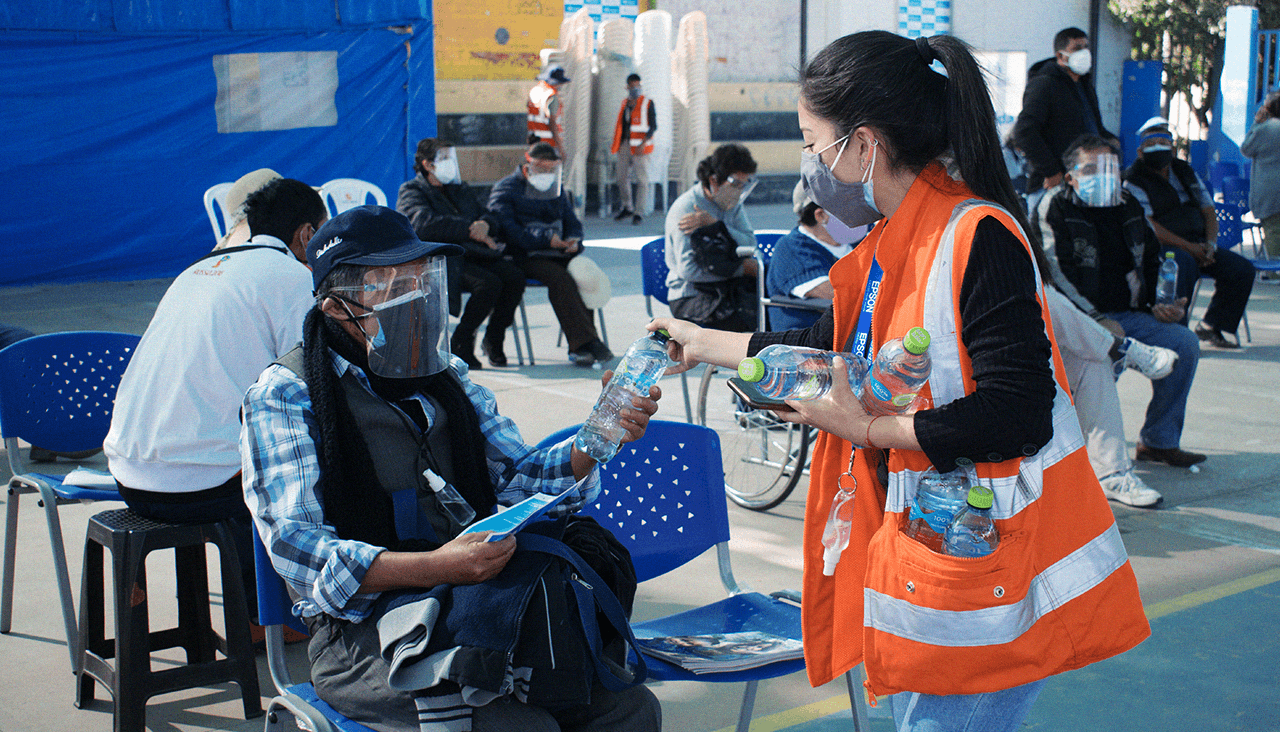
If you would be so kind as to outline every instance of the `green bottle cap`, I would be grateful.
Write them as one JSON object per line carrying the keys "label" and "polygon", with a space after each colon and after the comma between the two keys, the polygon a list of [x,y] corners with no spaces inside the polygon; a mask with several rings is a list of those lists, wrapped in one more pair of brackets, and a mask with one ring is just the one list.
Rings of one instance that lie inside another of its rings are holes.
{"label": "green bottle cap", "polygon": [[1171,259],[1175,258],[1175,253],[1171,251],[1165,253],[1165,258],[1167,259]]}
{"label": "green bottle cap", "polygon": [[903,341],[905,349],[911,353],[918,355],[923,354],[928,348],[930,344],[930,335],[923,327],[913,327],[906,334]]}
{"label": "green bottle cap", "polygon": [[764,361],[757,357],[749,357],[742,360],[737,368],[739,377],[748,382],[759,382],[764,376],[766,371]]}
{"label": "green bottle cap", "polygon": [[670,336],[669,332],[665,329],[659,329],[656,331],[654,331],[654,335],[659,336],[661,341],[664,343],[670,340]]}
{"label": "green bottle cap", "polygon": [[994,503],[994,494],[991,488],[983,486],[974,486],[970,488],[968,496],[968,502],[970,506],[980,509],[988,509],[992,507]]}

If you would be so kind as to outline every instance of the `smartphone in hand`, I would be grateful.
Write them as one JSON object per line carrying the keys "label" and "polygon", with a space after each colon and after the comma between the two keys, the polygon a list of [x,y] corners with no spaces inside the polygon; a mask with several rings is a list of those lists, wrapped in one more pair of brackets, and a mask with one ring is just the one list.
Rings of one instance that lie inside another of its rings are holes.
{"label": "smartphone in hand", "polygon": [[727,382],[730,389],[749,406],[756,409],[767,409],[779,412],[791,412],[795,410],[782,400],[771,398],[761,393],[755,383],[746,381],[737,376],[729,378]]}

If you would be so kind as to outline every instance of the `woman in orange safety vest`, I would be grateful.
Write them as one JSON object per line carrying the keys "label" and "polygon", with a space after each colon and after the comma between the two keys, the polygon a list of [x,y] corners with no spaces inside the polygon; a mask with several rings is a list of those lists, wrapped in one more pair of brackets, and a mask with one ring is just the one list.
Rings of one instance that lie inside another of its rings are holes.
{"label": "woman in orange safety vest", "polygon": [[[1122,653],[1150,635],[1130,563],[1105,497],[1089,465],[1053,333],[1022,208],[1004,169],[989,93],[968,45],[947,35],[915,40],[876,30],[847,36],[824,48],[803,70],[798,114],[805,143],[800,167],[811,197],[829,214],[852,227],[876,222],[871,234],[830,270],[834,307],[808,330],[745,334],[706,330],[682,321],[659,319],[650,328],[668,328],[684,366],[705,362],[730,367],[774,342],[874,355],[881,344],[921,325],[931,334],[932,373],[922,392],[931,406],[899,415],[871,416],[840,377],[825,398],[791,404],[780,418],[821,428],[812,459],[804,529],[803,633],[808,674],[815,687],[865,661],[868,692],[890,697],[899,730],[1017,730],[1048,677]],[[931,467],[942,473],[960,468],[996,494],[992,515],[1001,539],[995,551],[978,559],[937,554],[902,534],[921,474]],[[852,539],[825,574],[822,532],[838,488],[853,489]]]}

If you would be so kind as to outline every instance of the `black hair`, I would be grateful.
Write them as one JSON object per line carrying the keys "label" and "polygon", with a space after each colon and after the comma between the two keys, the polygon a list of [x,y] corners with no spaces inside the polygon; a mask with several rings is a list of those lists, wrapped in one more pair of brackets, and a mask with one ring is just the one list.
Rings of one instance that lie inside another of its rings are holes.
{"label": "black hair", "polygon": [[799,217],[799,222],[806,226],[813,226],[817,224],[816,216],[816,212],[821,206],[810,200],[801,211]]}
{"label": "black hair", "polygon": [[529,158],[537,160],[557,161],[561,160],[559,153],[555,146],[547,142],[537,142],[530,147],[527,154]]}
{"label": "black hair", "polygon": [[1268,113],[1272,117],[1280,117],[1280,91],[1273,91],[1267,95],[1264,101],[1264,105]]}
{"label": "black hair", "polygon": [[1058,32],[1054,37],[1053,48],[1055,53],[1065,50],[1070,43],[1076,39],[1088,37],[1086,32],[1076,27],[1068,27]]}
{"label": "black hair", "polygon": [[1119,156],[1119,150],[1113,143],[1097,135],[1087,133],[1079,136],[1071,143],[1063,155],[1062,160],[1065,169],[1070,171],[1078,161],[1078,153],[1083,150],[1089,150],[1106,149]]}
{"label": "black hair", "polygon": [[271,182],[247,197],[244,208],[251,234],[255,236],[263,234],[273,236],[288,244],[299,227],[308,222],[318,228],[328,215],[325,205],[319,194],[309,185],[293,179],[281,178]]}
{"label": "black hair", "polygon": [[626,79],[626,83],[629,84],[632,82],[640,82],[641,78],[639,74],[635,73],[630,73]]}
{"label": "black hair", "polygon": [[[983,74],[967,43],[950,36],[936,36],[912,40],[886,31],[867,31],[841,37],[820,51],[801,71],[801,100],[809,111],[838,127],[837,138],[864,126],[872,128],[883,140],[881,155],[886,156],[891,167],[918,171],[945,152],[950,151],[966,184],[974,193],[1005,208],[1028,236],[1034,236],[1027,222],[1024,207],[1009,178],[995,124],[995,113]],[[941,62],[947,73],[945,77],[930,67],[935,60]]]}
{"label": "black hair", "polygon": [[418,143],[415,155],[415,168],[421,173],[421,164],[424,162],[434,162],[436,156],[439,150],[454,147],[453,143],[437,138],[424,138]]}
{"label": "black hair", "polygon": [[726,143],[718,147],[711,155],[699,162],[696,174],[702,185],[709,187],[710,178],[714,175],[718,183],[723,184],[732,174],[740,172],[754,175],[758,167],[749,150],[743,145],[736,143]]}

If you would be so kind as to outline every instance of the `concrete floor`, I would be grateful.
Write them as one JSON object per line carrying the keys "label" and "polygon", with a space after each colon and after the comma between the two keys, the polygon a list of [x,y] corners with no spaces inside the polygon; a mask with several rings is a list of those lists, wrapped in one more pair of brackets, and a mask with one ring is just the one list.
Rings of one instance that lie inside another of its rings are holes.
{"label": "concrete floor", "polygon": [[[1275,436],[1280,414],[1280,286],[1257,285],[1248,308],[1254,341],[1236,353],[1205,348],[1190,401],[1183,446],[1211,455],[1200,473],[1141,463],[1139,473],[1166,497],[1159,511],[1114,506],[1156,632],[1153,638],[1125,656],[1053,679],[1027,721],[1026,729],[1189,730],[1280,729],[1275,717],[1280,678],[1275,629],[1280,622],[1280,446]],[[31,496],[23,497],[13,631],[0,637],[0,732],[27,730],[110,730],[111,702],[99,700],[87,710],[76,709],[42,514]],[[527,300],[538,366],[478,371],[474,379],[496,392],[503,413],[513,417],[530,443],[586,417],[599,391],[600,372],[572,367],[556,343],[556,322],[543,292],[530,291]],[[169,281],[23,287],[0,291],[0,320],[41,333],[85,328],[142,333]],[[775,510],[759,513],[729,506],[737,579],[759,591],[800,587],[799,546],[805,489],[803,485]],[[661,216],[652,216],[639,226],[588,219],[589,238],[614,240],[587,250],[612,278],[614,297],[605,310],[611,347],[619,353],[642,332],[647,318],[640,286],[638,245],[661,232]],[[753,731],[852,729],[842,682],[814,689],[800,674],[761,683]],[[243,720],[235,685],[160,695],[147,706],[149,730],[257,730],[264,720]],[[675,682],[652,686],[663,703],[666,730],[701,732],[730,728],[736,719],[742,685]],[[635,618],[642,621],[720,598],[713,558],[704,557],[639,589]],[[73,583],[77,587],[87,517],[117,505],[66,505],[61,512]],[[1131,445],[1150,394],[1146,380],[1130,371],[1120,379],[1119,388]],[[792,227],[789,205],[748,206],[757,229]],[[669,378],[660,417],[682,420],[678,379]],[[872,710],[872,729],[889,730],[888,703]],[[296,677],[305,675],[305,650],[289,646]],[[152,559],[154,578],[166,575],[165,557]],[[158,601],[152,611],[161,623],[171,609]],[[270,694],[265,665],[260,663],[263,696]],[[163,581],[153,581],[153,598],[165,597]],[[72,468],[70,462],[41,468],[50,473]],[[87,464],[106,469],[100,456]],[[1203,288],[1201,309],[1212,288]]]}

